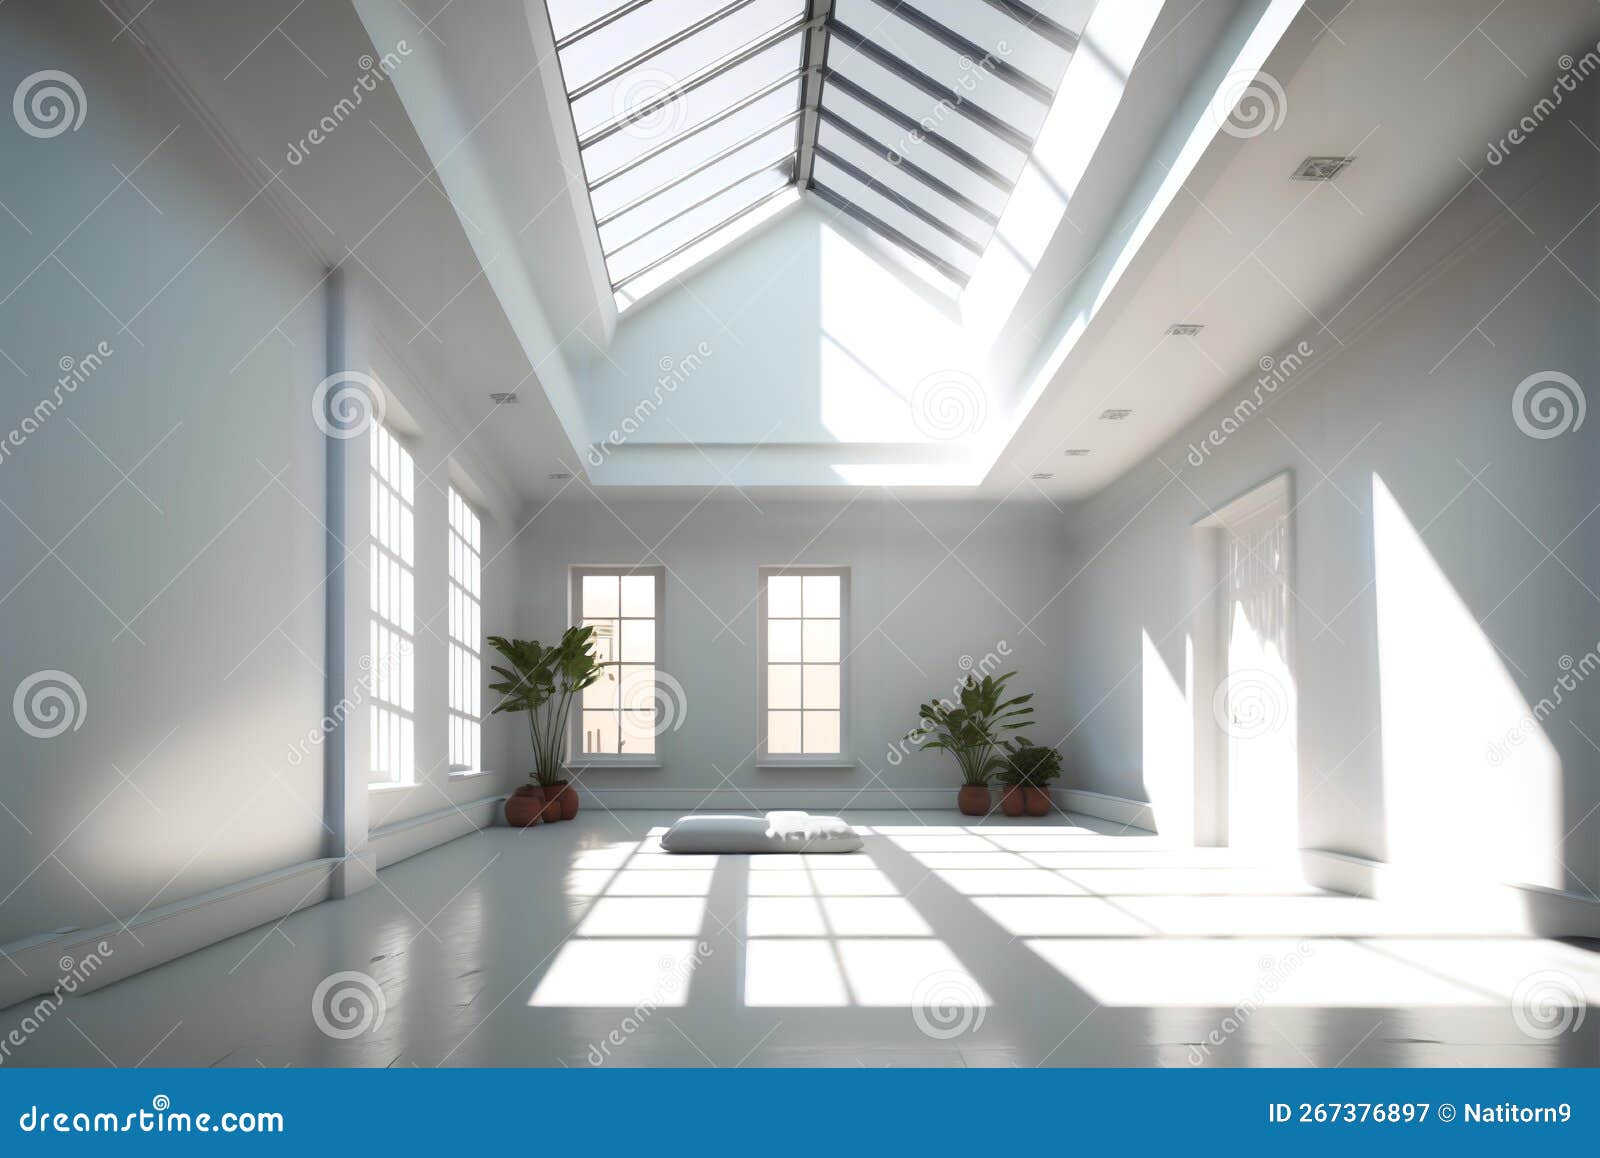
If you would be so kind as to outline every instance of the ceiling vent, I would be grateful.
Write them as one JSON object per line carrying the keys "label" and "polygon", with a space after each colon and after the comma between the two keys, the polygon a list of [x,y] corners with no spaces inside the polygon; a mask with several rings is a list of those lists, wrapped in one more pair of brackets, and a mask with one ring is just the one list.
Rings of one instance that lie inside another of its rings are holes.
{"label": "ceiling vent", "polygon": [[515,392],[492,392],[489,396],[493,404],[497,406],[515,404],[519,403],[519,395]]}
{"label": "ceiling vent", "polygon": [[569,480],[574,476],[569,472],[553,472],[548,475],[548,479],[555,481],[564,481]]}
{"label": "ceiling vent", "polygon": [[1070,448],[1063,452],[1066,457],[1081,457],[1089,454],[1090,450],[1086,448]]}
{"label": "ceiling vent", "polygon": [[1031,475],[1031,479],[1038,481],[1046,481],[1055,478],[1054,474],[1049,472],[1036,472]]}
{"label": "ceiling vent", "polygon": [[1306,158],[1292,174],[1292,179],[1308,181],[1328,181],[1335,177],[1356,159],[1350,156],[1312,156]]}
{"label": "ceiling vent", "polygon": [[1196,336],[1203,328],[1203,324],[1189,323],[1178,323],[1170,326],[1166,332],[1168,336],[1189,337]]}
{"label": "ceiling vent", "polygon": [[1132,413],[1132,409],[1114,409],[1103,410],[1100,416],[1101,420],[1110,421],[1121,421],[1127,419]]}

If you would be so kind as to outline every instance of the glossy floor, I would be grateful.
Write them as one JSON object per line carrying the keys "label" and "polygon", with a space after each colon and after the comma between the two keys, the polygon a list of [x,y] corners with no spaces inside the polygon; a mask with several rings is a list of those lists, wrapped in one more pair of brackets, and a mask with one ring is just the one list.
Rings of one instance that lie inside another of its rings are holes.
{"label": "glossy floor", "polygon": [[[1600,1065],[1600,972],[1600,954],[1582,946],[1499,933],[1436,904],[1400,905],[1321,893],[1280,870],[1219,850],[1180,850],[1098,820],[974,821],[952,814],[852,813],[867,848],[851,856],[668,856],[654,841],[670,816],[588,810],[573,822],[527,830],[495,829],[456,841],[385,870],[380,885],[348,900],[326,903],[65,1004],[41,1021],[7,1060],[20,1065],[687,1065]],[[0,1013],[0,1037],[23,1025],[24,1007]]]}

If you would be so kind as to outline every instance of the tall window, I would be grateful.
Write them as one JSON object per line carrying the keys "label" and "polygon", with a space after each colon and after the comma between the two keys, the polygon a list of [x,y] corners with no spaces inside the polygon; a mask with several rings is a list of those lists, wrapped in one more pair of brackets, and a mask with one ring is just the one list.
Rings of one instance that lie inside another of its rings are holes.
{"label": "tall window", "polygon": [[371,733],[369,781],[374,784],[406,784],[414,780],[414,459],[386,427],[374,424],[370,444],[370,543],[369,547],[370,607],[369,681]]}
{"label": "tall window", "polygon": [[574,570],[574,603],[581,624],[594,627],[594,650],[603,668],[602,678],[583,692],[579,751],[586,756],[646,757],[655,755],[659,719],[656,674],[658,621],[664,574],[660,568],[578,568]]}
{"label": "tall window", "polygon": [[842,755],[842,644],[848,573],[845,569],[774,569],[761,571],[761,685],[759,692],[763,715],[762,754],[778,760]]}
{"label": "tall window", "polygon": [[450,771],[478,771],[481,767],[481,528],[480,519],[453,485],[447,492],[448,518],[449,682],[448,742]]}

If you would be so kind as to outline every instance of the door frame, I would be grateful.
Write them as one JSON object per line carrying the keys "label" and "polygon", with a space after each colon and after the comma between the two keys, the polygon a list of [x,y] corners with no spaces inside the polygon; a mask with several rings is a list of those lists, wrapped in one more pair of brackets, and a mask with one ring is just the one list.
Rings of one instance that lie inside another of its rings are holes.
{"label": "door frame", "polygon": [[[1225,549],[1229,527],[1248,520],[1274,504],[1282,504],[1286,520],[1286,569],[1292,597],[1294,577],[1298,574],[1294,471],[1286,468],[1248,487],[1191,524],[1190,561],[1190,603],[1194,690],[1190,697],[1193,719],[1195,844],[1206,846],[1226,846],[1229,840],[1229,736],[1216,720],[1213,709],[1214,693],[1227,671],[1222,651],[1227,641],[1228,591],[1228,564]],[[1292,672],[1298,673],[1296,617],[1291,608],[1286,625],[1286,660]],[[1298,730],[1298,687],[1296,691],[1296,725]]]}

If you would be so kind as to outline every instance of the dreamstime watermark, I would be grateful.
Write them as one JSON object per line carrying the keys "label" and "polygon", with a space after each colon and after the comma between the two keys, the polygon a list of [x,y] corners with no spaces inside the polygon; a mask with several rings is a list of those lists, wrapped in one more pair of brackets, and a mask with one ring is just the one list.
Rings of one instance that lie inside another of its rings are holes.
{"label": "dreamstime watermark", "polygon": [[312,1018],[318,1029],[325,1035],[336,1040],[349,1040],[381,1028],[387,1009],[386,997],[379,983],[368,974],[358,971],[340,971],[325,977],[314,989],[311,1006]]}
{"label": "dreamstime watermark", "polygon": [[1230,737],[1241,740],[1252,740],[1278,731],[1284,727],[1290,716],[1290,694],[1283,681],[1272,673],[1258,669],[1242,669],[1230,673],[1220,681],[1213,695],[1213,715],[1219,727]]}
{"label": "dreamstime watermark", "polygon": [[1580,429],[1586,416],[1586,399],[1583,389],[1571,375],[1558,371],[1547,370],[1534,373],[1522,380],[1513,392],[1511,407],[1514,421],[1520,431],[1531,438],[1546,440]]}
{"label": "dreamstime watermark", "polygon": [[375,378],[361,371],[346,370],[337,372],[323,379],[314,391],[312,399],[312,416],[319,429],[327,436],[342,440],[356,438],[383,422],[386,409],[385,393]]}
{"label": "dreamstime watermark", "polygon": [[52,989],[39,1000],[0,1041],[0,1066],[9,1060],[15,1051],[24,1047],[29,1039],[45,1024],[64,1003],[65,999],[78,991],[114,952],[108,942],[101,940],[92,950],[76,960],[70,956],[62,956],[57,963],[61,974]]}
{"label": "dreamstime watermark", "polygon": [[626,83],[616,85],[613,90],[612,107],[613,120],[624,120],[624,134],[643,140],[663,139],[676,133],[685,123],[688,113],[688,103],[681,91],[681,79],[664,69],[644,68],[632,71]]}
{"label": "dreamstime watermark", "polygon": [[285,160],[292,166],[297,166],[305,160],[313,148],[325,142],[363,102],[366,96],[375,91],[398,67],[403,60],[412,53],[406,39],[398,40],[394,49],[376,60],[369,54],[363,54],[357,62],[361,72],[351,89],[350,96],[342,98],[300,140],[289,142]]}
{"label": "dreamstime watermark", "polygon": [[909,403],[914,424],[925,436],[940,441],[947,441],[978,433],[986,420],[988,404],[986,392],[974,376],[963,371],[941,370],[924,377],[913,389]]}
{"label": "dreamstime watermark", "polygon": [[1259,975],[1249,994],[1229,1011],[1216,1026],[1210,1030],[1203,1041],[1191,1044],[1188,1059],[1190,1066],[1200,1066],[1209,1058],[1211,1051],[1224,1045],[1254,1014],[1265,999],[1283,986],[1316,952],[1311,941],[1303,941],[1280,959],[1266,954],[1258,960]]}
{"label": "dreamstime watermark", "polygon": [[658,361],[659,376],[650,396],[640,400],[629,414],[600,442],[590,445],[586,456],[591,466],[598,467],[604,464],[610,454],[637,433],[662,405],[668,396],[673,394],[698,371],[713,354],[713,349],[707,341],[701,341],[690,354],[677,359],[665,354]]}
{"label": "dreamstime watermark", "polygon": [[1486,155],[1486,163],[1491,166],[1498,166],[1508,157],[1512,149],[1524,143],[1564,101],[1565,96],[1576,91],[1579,86],[1600,68],[1600,44],[1575,60],[1571,54],[1564,54],[1558,58],[1557,64],[1561,71],[1552,85],[1549,96],[1540,98],[1517,122],[1510,130],[1497,141],[1490,141]]}
{"label": "dreamstime watermark", "polygon": [[1278,129],[1284,123],[1287,113],[1288,100],[1282,84],[1271,74],[1250,69],[1241,69],[1228,74],[1214,96],[1210,108],[1211,120],[1221,131],[1240,139],[1250,139]]}
{"label": "dreamstime watermark", "polygon": [[377,664],[370,655],[363,655],[358,662],[363,674],[356,680],[351,694],[344,697],[300,739],[288,747],[287,762],[292,767],[298,767],[315,747],[320,746],[329,735],[344,726],[351,714],[367,703],[370,697],[381,687],[384,680],[404,658],[412,653],[412,645],[407,641],[401,641],[398,647],[387,655],[382,664]]}
{"label": "dreamstime watermark", "polygon": [[53,68],[32,73],[21,81],[13,93],[13,112],[16,123],[23,132],[35,138],[48,139],[80,128],[86,116],[87,102],[82,85],[69,73]]}
{"label": "dreamstime watermark", "polygon": [[986,996],[971,976],[956,970],[944,970],[924,976],[914,988],[912,996],[912,1018],[917,1027],[925,1036],[937,1040],[949,1040],[980,1029],[984,1021],[988,1002]]}
{"label": "dreamstime watermark", "polygon": [[1514,988],[1511,1001],[1513,1018],[1519,1030],[1528,1037],[1540,1040],[1551,1040],[1569,1032],[1577,1032],[1585,1020],[1588,1002],[1583,987],[1573,976],[1557,970],[1541,970],[1525,976]]}
{"label": "dreamstime watermark", "polygon": [[37,402],[30,413],[26,415],[0,441],[0,463],[2,463],[31,436],[39,431],[61,406],[69,395],[73,394],[94,375],[115,350],[107,341],[101,340],[90,352],[78,357],[63,355],[57,363],[62,372],[49,394]]}
{"label": "dreamstime watermark", "polygon": [[964,54],[959,60],[959,73],[950,87],[955,99],[947,97],[937,100],[927,112],[917,118],[918,127],[912,130],[890,149],[887,158],[891,164],[900,165],[908,148],[938,134],[939,128],[948,120],[961,114],[961,110],[978,90],[983,78],[995,74],[997,59],[1003,60],[1011,54],[1011,46],[1002,38],[996,42],[994,49],[976,60]]}
{"label": "dreamstime watermark", "polygon": [[[963,654],[957,662],[963,674],[955,683],[948,697],[941,697],[936,703],[947,709],[952,708],[958,703],[963,686],[969,678],[981,679],[995,674],[1003,665],[1003,661],[1012,655],[1012,649],[1008,641],[1000,640],[992,650],[976,661],[971,655]],[[918,750],[932,733],[932,721],[922,719],[910,734],[889,744],[885,759],[890,766],[898,766],[914,750]]]}
{"label": "dreamstime watermark", "polygon": [[706,941],[698,941],[688,958],[664,954],[658,961],[658,975],[649,996],[626,1012],[620,1022],[598,1042],[591,1043],[585,1057],[592,1067],[600,1067],[610,1060],[614,1051],[619,1049],[648,1022],[658,1008],[664,1004],[682,1004],[680,998],[687,990],[693,975],[715,952]]}
{"label": "dreamstime watermark", "polygon": [[652,718],[651,734],[658,737],[668,731],[678,731],[686,723],[688,712],[688,699],[686,691],[679,680],[658,668],[626,669],[619,682],[619,700],[624,719],[635,718],[644,713],[649,712]]}
{"label": "dreamstime watermark", "polygon": [[1570,655],[1561,655],[1557,665],[1563,674],[1557,677],[1549,694],[1543,697],[1498,740],[1491,743],[1489,749],[1489,763],[1497,767],[1509,760],[1512,751],[1540,732],[1540,726],[1564,704],[1567,695],[1574,693],[1591,675],[1600,670],[1600,642],[1576,660]]}
{"label": "dreamstime watermark", "polygon": [[18,684],[13,697],[13,712],[16,723],[28,735],[38,739],[50,739],[81,728],[86,717],[87,701],[84,689],[80,682],[68,672],[54,669],[33,672]]}
{"label": "dreamstime watermark", "polygon": [[1269,355],[1262,356],[1257,363],[1261,372],[1249,394],[1238,401],[1230,412],[1210,431],[1197,442],[1191,442],[1188,447],[1187,461],[1194,467],[1201,467],[1210,455],[1250,420],[1281,387],[1300,371],[1315,351],[1308,342],[1301,340],[1292,350],[1276,359]]}

